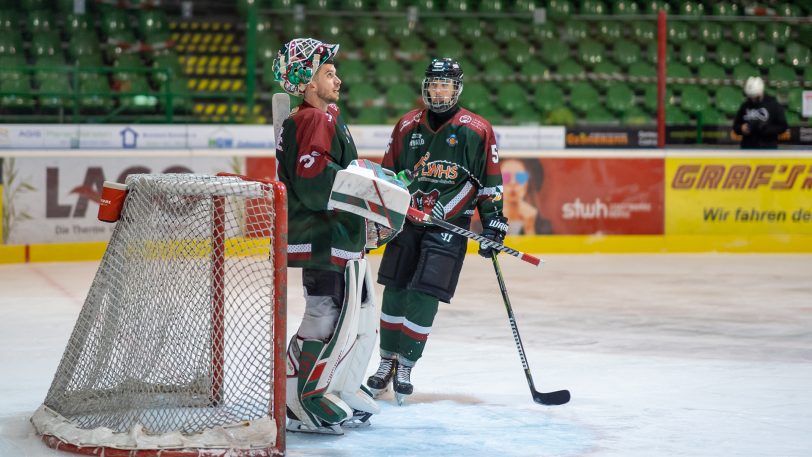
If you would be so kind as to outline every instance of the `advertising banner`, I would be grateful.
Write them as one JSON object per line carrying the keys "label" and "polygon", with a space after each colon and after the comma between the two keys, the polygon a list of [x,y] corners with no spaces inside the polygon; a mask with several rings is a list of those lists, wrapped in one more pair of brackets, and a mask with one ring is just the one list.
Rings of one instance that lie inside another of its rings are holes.
{"label": "advertising banner", "polygon": [[577,235],[584,234],[663,234],[663,159],[611,158],[571,158],[517,159],[511,158],[501,160],[504,191],[504,211],[509,220],[510,234],[516,235],[551,234]]}
{"label": "advertising banner", "polygon": [[666,234],[739,234],[746,235],[769,234],[812,234],[812,159],[778,158],[666,158]]}
{"label": "advertising banner", "polygon": [[566,148],[573,148],[657,148],[657,130],[653,128],[613,127],[568,127],[566,135]]}
{"label": "advertising banner", "polygon": [[0,129],[0,149],[193,149],[267,149],[272,153],[274,146],[274,139],[271,125],[147,125],[137,124],[131,125],[51,124],[1,124]]}
{"label": "advertising banner", "polygon": [[178,158],[174,157],[114,157],[6,158],[3,162],[4,199],[3,204],[3,243],[8,244],[62,243],[101,241],[107,241],[114,226],[97,220],[99,198],[104,180],[123,183],[127,175],[135,173],[172,173],[185,172],[215,174],[222,171],[236,173],[244,173],[243,158],[215,157]]}
{"label": "advertising banner", "polygon": [[[739,145],[741,141],[741,136],[736,134],[730,126],[711,126],[703,127],[701,134],[701,141],[698,141],[699,135],[695,126],[666,126],[666,143],[670,145],[690,145],[699,144],[730,145],[732,146]],[[779,145],[812,145],[812,127],[797,127],[791,127],[779,136]]]}

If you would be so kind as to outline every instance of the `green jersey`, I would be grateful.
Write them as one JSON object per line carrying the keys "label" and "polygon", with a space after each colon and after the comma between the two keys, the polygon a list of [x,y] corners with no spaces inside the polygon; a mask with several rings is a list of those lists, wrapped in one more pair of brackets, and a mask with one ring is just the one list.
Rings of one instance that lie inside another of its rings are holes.
{"label": "green jersey", "polygon": [[414,110],[402,117],[394,127],[382,165],[396,172],[406,169],[413,171],[413,180],[409,187],[412,198],[411,206],[451,222],[468,220],[477,209],[484,227],[492,226],[506,232],[507,228],[502,211],[502,179],[495,136],[492,127],[488,121],[470,111],[462,108],[435,132],[429,127],[426,110]]}
{"label": "green jersey", "polygon": [[366,239],[364,219],[356,215],[327,209],[328,198],[337,172],[347,167],[351,161],[357,159],[357,151],[349,130],[340,115],[336,105],[330,104],[326,113],[304,101],[297,111],[284,121],[280,141],[277,147],[278,179],[286,185],[288,193],[288,266],[324,269],[343,272],[347,261],[362,257]]}

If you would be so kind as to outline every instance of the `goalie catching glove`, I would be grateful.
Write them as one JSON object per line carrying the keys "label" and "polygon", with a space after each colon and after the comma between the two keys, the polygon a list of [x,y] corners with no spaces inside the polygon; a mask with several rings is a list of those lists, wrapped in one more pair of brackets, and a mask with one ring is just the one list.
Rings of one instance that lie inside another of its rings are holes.
{"label": "goalie catching glove", "polygon": [[[507,219],[500,217],[495,217],[483,224],[484,228],[480,235],[499,244],[502,244],[508,229]],[[498,255],[499,251],[491,246],[488,246],[485,242],[481,242],[478,254],[483,257],[487,258],[491,258],[494,252]]]}

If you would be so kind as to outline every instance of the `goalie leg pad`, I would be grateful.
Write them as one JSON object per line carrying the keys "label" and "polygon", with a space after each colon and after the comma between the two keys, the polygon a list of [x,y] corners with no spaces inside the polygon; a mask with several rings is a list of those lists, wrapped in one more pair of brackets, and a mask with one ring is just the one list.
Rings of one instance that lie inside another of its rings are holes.
{"label": "goalie leg pad", "polygon": [[[365,373],[375,347],[377,332],[377,315],[372,277],[369,265],[365,260],[350,262],[359,264],[357,266],[348,264],[347,285],[353,278],[356,291],[365,290],[365,294],[347,294],[348,299],[344,307],[356,307],[358,311],[358,316],[355,339],[350,338],[346,351],[346,356],[330,388],[330,392],[336,392],[339,396],[343,400],[355,410],[373,414],[377,414],[380,410],[369,391],[363,387]],[[350,302],[351,297],[356,302]]]}

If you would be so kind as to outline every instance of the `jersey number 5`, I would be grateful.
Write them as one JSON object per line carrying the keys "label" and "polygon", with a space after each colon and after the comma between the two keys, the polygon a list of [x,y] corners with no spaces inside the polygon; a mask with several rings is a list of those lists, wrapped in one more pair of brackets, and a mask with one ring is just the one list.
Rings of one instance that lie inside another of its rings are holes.
{"label": "jersey number 5", "polygon": [[497,145],[493,144],[492,146],[491,144],[491,159],[494,164],[498,163],[499,162]]}

